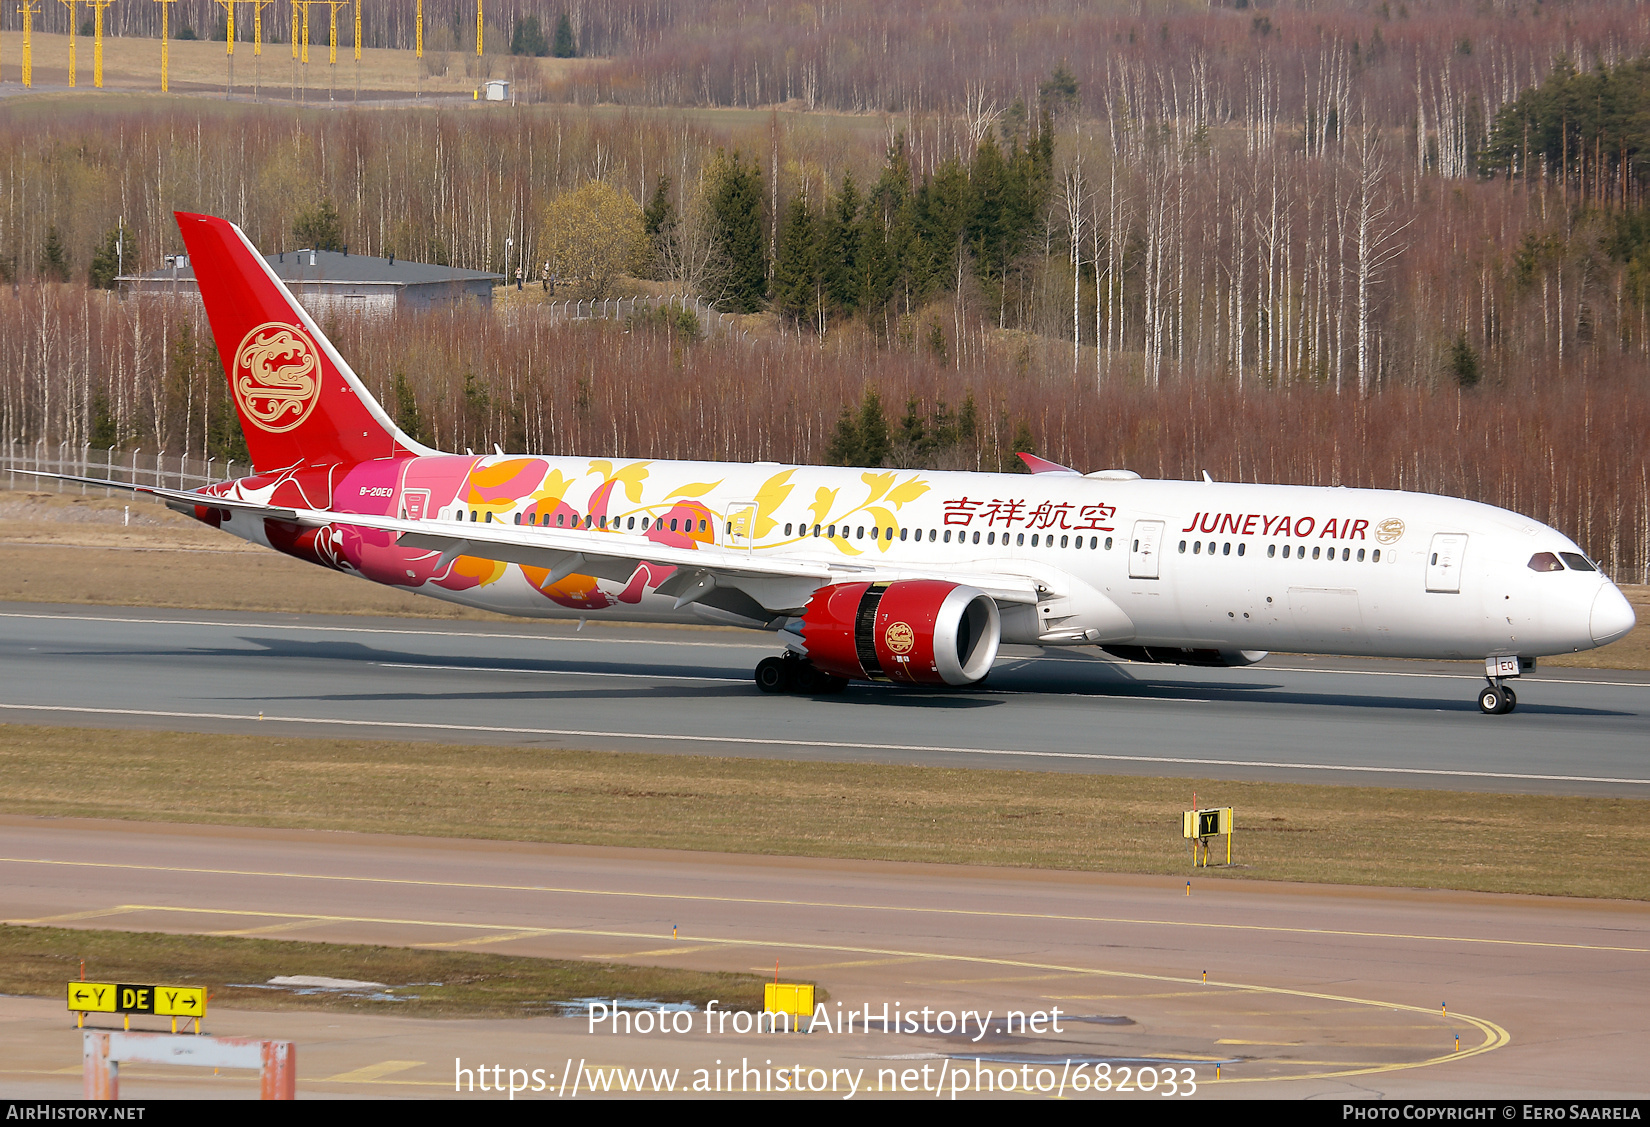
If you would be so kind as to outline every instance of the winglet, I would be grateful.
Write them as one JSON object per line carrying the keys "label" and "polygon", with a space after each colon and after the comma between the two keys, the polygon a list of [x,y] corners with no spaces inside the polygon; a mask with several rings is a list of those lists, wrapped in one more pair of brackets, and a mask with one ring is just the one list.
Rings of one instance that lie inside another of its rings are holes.
{"label": "winglet", "polygon": [[1033,474],[1055,474],[1081,476],[1076,470],[1025,452],[1019,452],[1018,455]]}

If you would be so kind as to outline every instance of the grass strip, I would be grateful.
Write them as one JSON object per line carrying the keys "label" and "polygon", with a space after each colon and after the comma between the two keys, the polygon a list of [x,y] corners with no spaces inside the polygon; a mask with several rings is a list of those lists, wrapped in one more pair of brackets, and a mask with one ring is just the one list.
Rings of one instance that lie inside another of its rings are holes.
{"label": "grass strip", "polygon": [[[420,1017],[523,1017],[559,1012],[554,1003],[589,997],[704,1003],[715,998],[726,1008],[761,1010],[764,980],[755,974],[704,972],[661,967],[393,947],[234,937],[0,925],[0,994],[63,996],[67,982],[79,979],[82,959],[87,981],[208,987],[208,1020],[213,1006],[260,1010],[318,1010],[389,1013]],[[316,976],[384,984],[385,989],[302,991],[265,985],[275,976]],[[110,1015],[98,1015],[92,1024],[107,1023]]]}
{"label": "grass strip", "polygon": [[1650,854],[1650,805],[1642,800],[852,764],[499,747],[2,725],[0,729],[0,810],[16,813],[810,856],[1180,875],[1189,873],[1189,851],[1179,829],[1194,788],[1202,805],[1236,807],[1235,867],[1200,870],[1202,876],[1640,899],[1650,899],[1650,870],[1622,860]]}

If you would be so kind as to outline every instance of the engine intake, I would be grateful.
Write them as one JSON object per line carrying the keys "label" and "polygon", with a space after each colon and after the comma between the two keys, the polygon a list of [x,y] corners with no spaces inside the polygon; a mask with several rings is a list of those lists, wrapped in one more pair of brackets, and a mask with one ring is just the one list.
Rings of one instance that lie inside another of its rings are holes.
{"label": "engine intake", "polygon": [[937,580],[908,580],[889,583],[853,583],[832,585],[815,592],[804,611],[800,630],[813,665],[830,674],[854,679],[962,686],[977,682],[990,671],[1001,637],[1000,616],[994,600],[978,589]]}

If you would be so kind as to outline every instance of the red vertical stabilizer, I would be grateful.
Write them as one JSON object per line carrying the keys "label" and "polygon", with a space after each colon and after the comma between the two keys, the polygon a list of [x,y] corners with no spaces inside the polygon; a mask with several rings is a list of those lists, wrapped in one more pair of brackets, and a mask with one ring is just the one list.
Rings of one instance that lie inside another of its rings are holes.
{"label": "red vertical stabilizer", "polygon": [[337,464],[431,453],[402,434],[237,226],[218,217],[177,212],[176,216],[256,471],[267,473],[294,467]]}

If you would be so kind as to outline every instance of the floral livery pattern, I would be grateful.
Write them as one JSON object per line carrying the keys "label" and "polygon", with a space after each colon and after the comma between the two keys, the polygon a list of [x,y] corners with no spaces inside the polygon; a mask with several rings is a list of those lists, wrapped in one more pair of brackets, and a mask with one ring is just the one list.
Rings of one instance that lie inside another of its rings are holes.
{"label": "floral livery pattern", "polygon": [[[488,457],[445,455],[326,468],[302,468],[214,485],[204,492],[269,504],[411,518],[501,522],[638,536],[665,547],[692,549],[717,543],[718,511],[708,499],[727,479],[678,484],[656,502],[644,498],[654,480],[653,463],[590,460],[581,475],[569,461],[520,456]],[[393,533],[341,524],[315,528],[266,519],[265,538],[272,547],[302,560],[414,591],[427,586],[458,594],[500,584],[514,568],[534,593],[567,610],[585,612],[636,604],[676,570],[672,566],[643,562],[617,590],[605,589],[595,577],[573,574],[551,583],[548,569],[463,555],[443,564],[440,551],[400,546]],[[844,488],[819,488],[809,509],[816,523],[845,525],[857,515],[879,527],[899,528],[898,510],[930,490],[920,476],[874,471],[860,475],[867,491],[858,499],[840,500]],[[743,502],[749,524],[742,531],[764,549],[798,543],[809,533],[775,540],[780,511],[796,489],[794,466],[769,476],[754,492],[754,508]],[[866,553],[842,535],[814,541],[851,557]],[[197,505],[196,518],[217,525],[220,510]]]}

